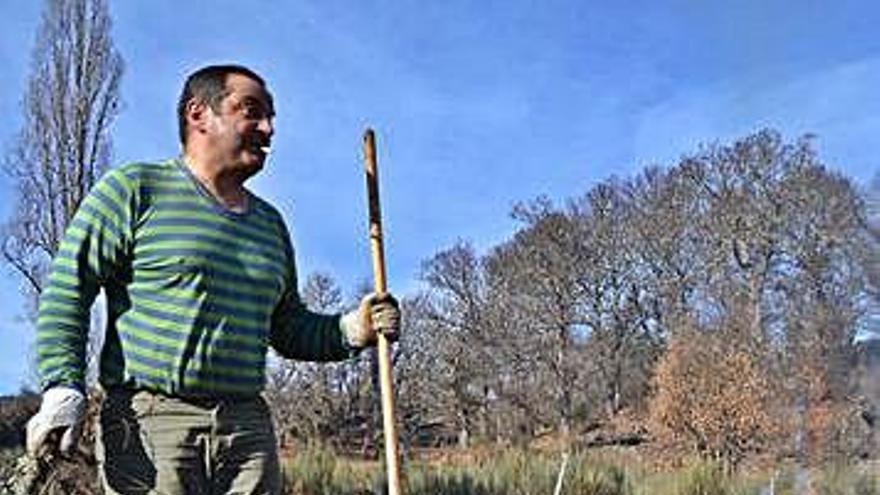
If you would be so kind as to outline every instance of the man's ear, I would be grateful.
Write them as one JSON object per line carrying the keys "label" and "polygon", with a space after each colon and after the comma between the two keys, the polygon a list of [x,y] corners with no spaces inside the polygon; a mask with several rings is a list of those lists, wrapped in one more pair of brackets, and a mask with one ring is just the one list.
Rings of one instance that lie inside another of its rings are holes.
{"label": "man's ear", "polygon": [[192,98],[186,105],[185,110],[185,114],[188,128],[197,132],[201,132],[205,130],[209,109],[208,105],[201,101]]}

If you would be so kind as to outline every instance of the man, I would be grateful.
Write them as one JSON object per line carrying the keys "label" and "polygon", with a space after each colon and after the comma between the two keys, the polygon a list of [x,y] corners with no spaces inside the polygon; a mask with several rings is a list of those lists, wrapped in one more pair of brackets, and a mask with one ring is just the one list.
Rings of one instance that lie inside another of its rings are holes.
{"label": "man", "polygon": [[273,135],[274,102],[262,78],[243,66],[205,66],[188,77],[177,107],[183,156],[156,164],[138,163],[111,170],[96,184],[73,218],[53,264],[48,283],[41,297],[37,327],[37,356],[43,394],[41,409],[28,423],[28,450],[34,455],[74,447],[84,412],[85,353],[90,306],[101,287],[106,293],[108,318],[100,361],[99,381],[106,392],[99,425],[97,452],[105,492],[115,494],[280,493],[280,471],[269,411],[262,396],[267,345],[288,358],[324,361],[346,359],[375,342],[378,330],[395,339],[400,313],[393,297],[366,296],[358,309],[344,315],[324,315],[308,311],[298,297],[294,257],[287,229],[278,211],[246,189],[243,183],[263,168]]}

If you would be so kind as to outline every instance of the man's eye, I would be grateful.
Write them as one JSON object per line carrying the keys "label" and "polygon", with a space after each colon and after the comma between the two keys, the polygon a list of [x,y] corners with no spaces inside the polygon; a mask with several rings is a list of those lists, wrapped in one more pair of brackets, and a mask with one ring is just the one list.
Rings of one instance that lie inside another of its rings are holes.
{"label": "man's eye", "polygon": [[245,104],[243,107],[243,113],[246,118],[260,118],[262,114],[261,110],[257,106],[253,104]]}

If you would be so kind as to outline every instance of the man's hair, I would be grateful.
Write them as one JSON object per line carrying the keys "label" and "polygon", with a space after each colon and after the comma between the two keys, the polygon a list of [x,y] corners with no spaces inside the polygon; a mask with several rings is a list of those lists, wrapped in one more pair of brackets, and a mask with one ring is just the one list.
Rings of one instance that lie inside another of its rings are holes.
{"label": "man's hair", "polygon": [[205,103],[215,112],[219,112],[222,100],[227,95],[226,82],[228,74],[237,74],[245,76],[257,82],[265,89],[265,82],[260,76],[250,69],[241,65],[231,64],[211,65],[199,69],[188,76],[178,101],[177,109],[179,128],[179,136],[181,144],[186,145],[187,131],[186,107],[191,100],[195,100]]}

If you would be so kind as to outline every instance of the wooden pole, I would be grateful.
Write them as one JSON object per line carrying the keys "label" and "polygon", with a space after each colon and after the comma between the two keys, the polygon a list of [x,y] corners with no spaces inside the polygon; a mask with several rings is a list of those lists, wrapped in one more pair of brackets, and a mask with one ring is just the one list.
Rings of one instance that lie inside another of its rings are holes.
{"label": "wooden pole", "polygon": [[[394,414],[394,400],[392,386],[392,372],[389,341],[380,333],[378,337],[378,348],[379,372],[387,473],[388,495],[401,495],[398,444],[398,438]],[[368,128],[364,135],[364,154],[369,211],[369,233],[374,279],[374,291],[378,294],[385,294],[387,290],[382,233],[381,215],[379,199],[378,175],[375,146],[375,138],[373,130]]]}

